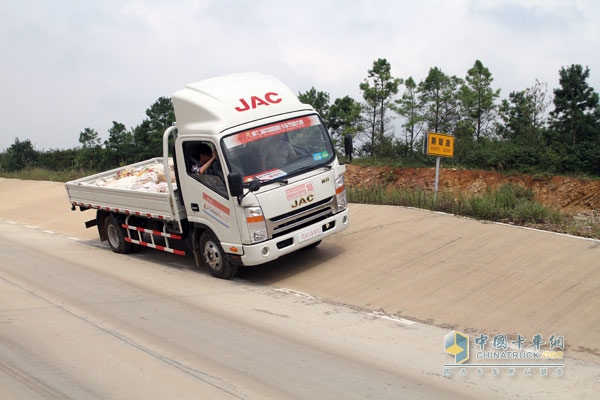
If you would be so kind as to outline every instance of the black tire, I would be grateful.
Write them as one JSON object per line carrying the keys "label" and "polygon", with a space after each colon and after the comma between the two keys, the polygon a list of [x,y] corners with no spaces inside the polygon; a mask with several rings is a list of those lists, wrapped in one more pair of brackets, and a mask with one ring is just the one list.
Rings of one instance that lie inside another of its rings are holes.
{"label": "black tire", "polygon": [[132,252],[133,248],[133,244],[124,240],[126,234],[125,230],[115,216],[109,215],[105,221],[106,235],[109,245],[113,252],[123,254],[128,254]]}
{"label": "black tire", "polygon": [[222,279],[231,279],[237,272],[237,265],[230,263],[220,244],[216,237],[211,232],[206,232],[201,235],[200,240],[199,249],[203,263],[208,269],[212,276]]}

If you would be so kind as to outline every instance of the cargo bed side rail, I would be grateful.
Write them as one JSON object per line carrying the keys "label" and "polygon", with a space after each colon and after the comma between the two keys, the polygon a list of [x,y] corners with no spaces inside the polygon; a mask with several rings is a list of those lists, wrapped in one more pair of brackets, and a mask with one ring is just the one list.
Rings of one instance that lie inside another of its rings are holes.
{"label": "cargo bed side rail", "polygon": [[[175,144],[177,137],[177,129],[175,123],[172,126],[166,129],[163,135],[163,164],[168,188],[170,196],[169,197],[169,201],[172,213],[176,217],[176,221],[178,225],[178,232],[183,233],[183,228],[177,210],[175,191],[171,177],[169,165],[169,139],[172,133],[173,137],[173,141]],[[176,158],[174,154],[173,161],[175,174],[177,177],[177,171]]]}

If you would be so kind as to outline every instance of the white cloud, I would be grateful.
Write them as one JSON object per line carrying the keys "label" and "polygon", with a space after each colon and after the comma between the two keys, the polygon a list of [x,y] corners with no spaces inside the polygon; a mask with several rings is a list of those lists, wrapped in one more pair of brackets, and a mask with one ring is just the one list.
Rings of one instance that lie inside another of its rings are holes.
{"label": "white cloud", "polygon": [[600,3],[592,1],[496,0],[434,0],[414,1],[309,0],[292,4],[279,0],[127,1],[62,1],[59,8],[55,3],[39,0],[25,0],[18,2],[6,2],[0,15],[0,51],[3,56],[0,73],[0,122],[0,150],[9,147],[17,136],[21,140],[30,139],[38,149],[77,147],[79,133],[86,127],[94,128],[105,138],[113,120],[131,127],[141,123],[146,109],[160,96],[168,96],[189,82],[227,73],[246,71],[261,71],[278,76],[296,92],[316,88],[330,93],[332,99],[349,95],[361,101],[358,87],[377,58],[385,58],[391,63],[393,76],[405,78],[411,75],[418,82],[426,77],[430,68],[437,66],[448,74],[462,77],[478,58],[489,68],[504,97],[511,91],[531,87],[538,78],[552,89],[558,86],[558,69],[574,63],[589,66],[591,73],[589,83],[598,91],[600,87],[599,23],[595,20],[600,13]]}

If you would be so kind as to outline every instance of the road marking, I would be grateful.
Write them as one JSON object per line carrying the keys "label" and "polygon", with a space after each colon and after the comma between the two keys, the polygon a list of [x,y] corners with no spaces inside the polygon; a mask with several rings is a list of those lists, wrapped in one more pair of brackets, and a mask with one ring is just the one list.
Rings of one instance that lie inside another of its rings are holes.
{"label": "road marking", "polygon": [[[394,315],[389,315],[379,311],[372,311],[368,313],[368,315],[376,318],[388,320],[406,325],[413,325],[417,323],[416,321],[412,321],[407,319],[398,317]],[[284,288],[275,288],[272,290],[279,292],[292,295],[306,299],[317,300],[317,298],[307,293],[290,289]]]}
{"label": "road marking", "polygon": [[373,311],[368,314],[377,318],[379,318],[389,320],[407,325],[413,325],[417,323],[417,322],[402,318],[398,317],[394,315],[389,315],[382,312],[377,311]]}
{"label": "road marking", "polygon": [[307,293],[285,288],[276,288],[273,290],[287,294],[291,294],[296,296],[299,297],[312,300],[317,300],[315,297]]}

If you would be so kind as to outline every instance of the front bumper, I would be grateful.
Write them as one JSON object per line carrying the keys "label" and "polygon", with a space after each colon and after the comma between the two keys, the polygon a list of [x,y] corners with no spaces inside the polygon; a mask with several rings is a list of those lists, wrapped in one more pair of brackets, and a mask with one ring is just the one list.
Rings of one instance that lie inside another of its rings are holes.
{"label": "front bumper", "polygon": [[348,227],[349,219],[348,209],[343,211],[330,217],[298,230],[267,241],[251,245],[243,245],[243,254],[241,258],[242,265],[247,266],[259,265],[271,261],[317,242],[333,234],[343,231]]}

